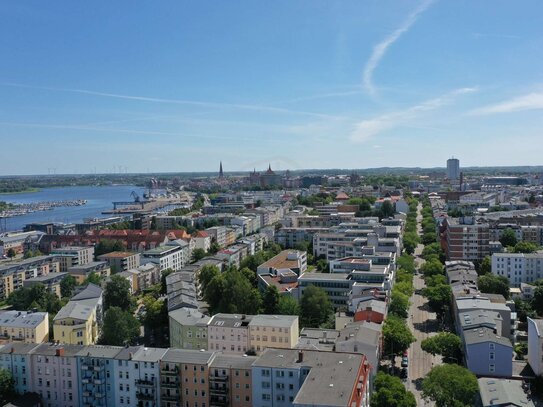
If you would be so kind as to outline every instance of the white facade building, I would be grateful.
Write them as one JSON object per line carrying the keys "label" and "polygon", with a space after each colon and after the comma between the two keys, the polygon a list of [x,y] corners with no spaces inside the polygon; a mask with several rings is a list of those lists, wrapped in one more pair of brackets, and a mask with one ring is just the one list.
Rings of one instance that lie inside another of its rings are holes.
{"label": "white facade building", "polygon": [[543,251],[533,253],[496,253],[492,255],[492,273],[499,276],[504,276],[508,278],[511,286],[519,288],[521,283],[529,283],[537,280],[543,278]]}

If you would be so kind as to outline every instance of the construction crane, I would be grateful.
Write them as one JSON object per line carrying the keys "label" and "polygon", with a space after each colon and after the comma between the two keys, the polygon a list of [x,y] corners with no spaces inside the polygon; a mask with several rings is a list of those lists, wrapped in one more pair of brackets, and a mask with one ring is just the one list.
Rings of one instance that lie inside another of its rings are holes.
{"label": "construction crane", "polygon": [[134,191],[133,192],[132,190],[131,195],[134,199],[134,202],[140,202],[141,199],[139,195]]}

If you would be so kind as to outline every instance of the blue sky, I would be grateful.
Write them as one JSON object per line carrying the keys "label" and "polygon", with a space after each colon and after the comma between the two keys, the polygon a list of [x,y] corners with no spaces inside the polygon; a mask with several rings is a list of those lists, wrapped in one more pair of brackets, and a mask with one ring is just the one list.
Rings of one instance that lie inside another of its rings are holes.
{"label": "blue sky", "polygon": [[161,171],[215,171],[221,159],[226,170],[263,169],[269,161],[276,169],[325,168],[364,168],[390,166],[443,166],[450,156],[458,157],[463,165],[540,165],[543,148],[543,3],[539,0],[514,1],[431,0],[281,1],[97,1],[89,2],[4,0],[0,4],[0,174],[40,174],[55,168],[57,173],[111,172],[119,167],[130,172]]}

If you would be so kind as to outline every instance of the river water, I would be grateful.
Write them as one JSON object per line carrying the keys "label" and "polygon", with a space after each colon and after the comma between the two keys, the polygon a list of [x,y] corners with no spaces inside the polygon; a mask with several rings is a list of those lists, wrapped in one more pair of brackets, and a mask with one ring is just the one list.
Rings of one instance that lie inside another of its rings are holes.
{"label": "river water", "polygon": [[0,231],[21,230],[27,223],[42,222],[54,222],[71,223],[80,222],[87,218],[104,217],[109,215],[102,215],[102,211],[113,209],[112,201],[132,201],[131,192],[134,191],[143,198],[144,188],[127,185],[118,185],[116,186],[82,186],[47,188],[43,189],[38,192],[0,195],[0,201],[15,203],[29,203],[43,201],[56,201],[86,199],[88,204],[80,206],[54,208],[50,210],[32,213],[0,220]]}

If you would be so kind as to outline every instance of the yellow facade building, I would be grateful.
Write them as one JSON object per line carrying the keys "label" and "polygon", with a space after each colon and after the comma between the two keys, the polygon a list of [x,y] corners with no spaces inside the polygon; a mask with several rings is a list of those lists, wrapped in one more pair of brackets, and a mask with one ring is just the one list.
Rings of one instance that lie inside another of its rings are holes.
{"label": "yellow facade building", "polygon": [[0,311],[0,343],[13,342],[36,343],[47,342],[49,339],[49,321],[47,312],[13,311]]}

